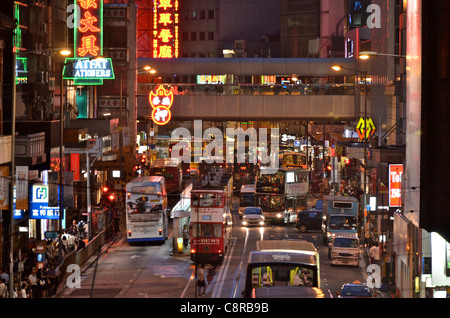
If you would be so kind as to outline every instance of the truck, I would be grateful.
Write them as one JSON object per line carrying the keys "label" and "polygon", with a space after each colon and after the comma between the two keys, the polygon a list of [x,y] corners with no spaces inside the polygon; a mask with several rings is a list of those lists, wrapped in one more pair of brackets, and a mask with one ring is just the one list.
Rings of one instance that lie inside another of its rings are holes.
{"label": "truck", "polygon": [[339,233],[358,233],[358,218],[359,202],[355,197],[347,196],[323,196],[323,215],[324,221],[322,227],[324,244],[328,245],[328,244],[333,236]]}

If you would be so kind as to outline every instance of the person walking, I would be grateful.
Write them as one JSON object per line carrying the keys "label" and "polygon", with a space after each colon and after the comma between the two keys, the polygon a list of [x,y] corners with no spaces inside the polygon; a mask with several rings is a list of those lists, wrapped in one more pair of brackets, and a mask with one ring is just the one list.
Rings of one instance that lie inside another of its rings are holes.
{"label": "person walking", "polygon": [[197,286],[199,287],[198,294],[200,296],[206,296],[206,279],[204,269],[204,265],[202,264],[201,263],[200,267],[197,272]]}
{"label": "person walking", "polygon": [[183,237],[183,242],[184,248],[187,248],[189,241],[190,236],[189,234],[189,230],[187,226],[188,225],[184,225],[182,233]]}

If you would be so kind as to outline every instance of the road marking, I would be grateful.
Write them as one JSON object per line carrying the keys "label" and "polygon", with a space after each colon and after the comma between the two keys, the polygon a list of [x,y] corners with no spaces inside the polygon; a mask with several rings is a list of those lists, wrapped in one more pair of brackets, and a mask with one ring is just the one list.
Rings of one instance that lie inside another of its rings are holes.
{"label": "road marking", "polygon": [[231,255],[233,255],[236,239],[237,238],[233,237],[231,247],[228,251],[224,259],[225,259],[225,266],[221,266],[221,268],[218,276],[217,277],[217,281],[215,284],[215,286],[211,295],[211,298],[219,298],[216,296],[220,295],[225,279],[226,274],[228,270],[229,266],[231,262]]}

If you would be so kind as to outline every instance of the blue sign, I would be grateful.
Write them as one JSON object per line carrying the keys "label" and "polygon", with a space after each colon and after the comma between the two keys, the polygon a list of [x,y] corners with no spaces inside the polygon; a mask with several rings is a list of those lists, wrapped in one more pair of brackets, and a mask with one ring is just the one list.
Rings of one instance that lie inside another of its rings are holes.
{"label": "blue sign", "polygon": [[34,184],[32,187],[32,194],[29,206],[29,213],[30,213],[29,217],[32,219],[44,219],[59,220],[59,206],[53,207],[48,205],[48,185],[40,185]]}

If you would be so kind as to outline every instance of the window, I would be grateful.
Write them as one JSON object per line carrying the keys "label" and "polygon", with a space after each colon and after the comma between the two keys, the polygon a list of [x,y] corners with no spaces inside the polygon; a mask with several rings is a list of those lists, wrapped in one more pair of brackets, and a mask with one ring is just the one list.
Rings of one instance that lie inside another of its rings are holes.
{"label": "window", "polygon": [[214,10],[208,10],[208,19],[214,19],[215,14],[214,16]]}
{"label": "window", "polygon": [[199,19],[204,20],[202,19],[206,19],[206,12],[203,10],[201,10],[199,14]]}
{"label": "window", "polygon": [[190,36],[190,40],[193,41],[197,41],[197,33],[195,32],[191,32]]}
{"label": "window", "polygon": [[191,12],[191,20],[196,20],[197,18],[197,12],[198,11],[194,10],[192,11]]}
{"label": "window", "polygon": [[199,41],[205,41],[205,32],[199,32]]}
{"label": "window", "polygon": [[208,39],[209,41],[213,41],[214,39],[214,32],[208,32]]}

